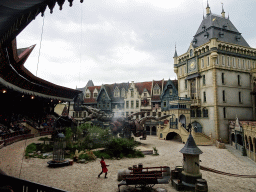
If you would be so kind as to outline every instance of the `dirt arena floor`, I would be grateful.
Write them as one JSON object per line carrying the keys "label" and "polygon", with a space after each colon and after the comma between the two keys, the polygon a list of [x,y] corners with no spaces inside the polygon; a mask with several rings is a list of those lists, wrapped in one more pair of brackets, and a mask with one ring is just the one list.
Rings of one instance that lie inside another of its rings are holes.
{"label": "dirt arena floor", "polygon": [[[158,156],[147,155],[143,158],[127,158],[119,160],[105,160],[109,167],[108,178],[104,179],[103,174],[100,179],[96,176],[101,172],[100,159],[86,164],[80,164],[74,163],[74,165],[60,168],[49,168],[47,162],[50,159],[42,159],[32,158],[23,160],[22,169],[21,166],[25,146],[33,142],[39,142],[37,138],[21,141],[0,149],[0,168],[9,175],[35,182],[73,192],[118,192],[118,186],[117,176],[118,170],[125,169],[131,166],[139,163],[143,163],[144,167],[155,166],[170,166],[172,170],[177,166],[182,166],[182,155],[179,151],[183,148],[184,144],[178,142],[172,141],[159,140],[157,137],[149,136],[146,141],[142,140],[143,146],[151,151],[153,146],[158,149],[160,155]],[[222,171],[236,174],[247,175],[256,175],[256,163],[247,158],[242,156],[231,147],[227,146],[228,149],[218,149],[214,146],[198,146],[204,153],[199,157],[202,160],[201,165],[216,169]],[[208,184],[209,192],[241,192],[256,191],[256,178],[243,178],[226,176],[204,171],[201,171],[204,179],[206,179]],[[154,188],[163,188],[170,192],[177,191],[169,184],[163,185],[155,185]],[[121,187],[121,192],[128,191],[129,187]]]}

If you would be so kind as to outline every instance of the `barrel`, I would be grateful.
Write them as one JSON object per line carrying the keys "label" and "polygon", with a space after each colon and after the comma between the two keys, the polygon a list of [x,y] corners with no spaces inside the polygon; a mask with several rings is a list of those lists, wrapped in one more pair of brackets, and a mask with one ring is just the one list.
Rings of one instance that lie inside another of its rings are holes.
{"label": "barrel", "polygon": [[171,178],[174,179],[178,179],[179,175],[179,172],[176,170],[171,170]]}
{"label": "barrel", "polygon": [[202,192],[200,191],[207,192],[208,191],[208,187],[207,182],[205,179],[197,179],[196,184],[197,187],[197,183],[199,187],[197,188],[201,188],[197,191],[200,192],[198,191]]}
{"label": "barrel", "polygon": [[170,176],[170,167],[165,167],[164,166],[163,171],[166,171],[162,173],[164,174],[161,175],[166,176]]}
{"label": "barrel", "polygon": [[183,166],[176,166],[175,169],[177,171],[182,172],[183,170]]}

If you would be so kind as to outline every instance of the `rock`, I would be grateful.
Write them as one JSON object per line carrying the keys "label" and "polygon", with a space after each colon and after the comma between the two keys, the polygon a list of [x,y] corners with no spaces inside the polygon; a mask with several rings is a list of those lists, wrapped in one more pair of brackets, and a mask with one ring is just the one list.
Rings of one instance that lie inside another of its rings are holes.
{"label": "rock", "polygon": [[84,159],[82,159],[77,162],[79,163],[85,163],[87,161]]}
{"label": "rock", "polygon": [[37,154],[41,154],[41,151],[37,151]]}
{"label": "rock", "polygon": [[117,160],[118,160],[122,159],[118,157]]}
{"label": "rock", "polygon": [[33,156],[35,154],[33,153],[28,153],[29,156]]}

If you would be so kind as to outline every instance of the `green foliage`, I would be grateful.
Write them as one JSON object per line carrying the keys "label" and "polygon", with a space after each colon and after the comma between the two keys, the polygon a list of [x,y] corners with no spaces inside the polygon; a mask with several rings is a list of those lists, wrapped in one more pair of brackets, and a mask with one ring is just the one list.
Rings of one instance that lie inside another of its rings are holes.
{"label": "green foliage", "polygon": [[79,159],[91,160],[91,158],[86,154],[81,154],[80,156],[79,154]]}
{"label": "green foliage", "polygon": [[84,124],[82,125],[81,125],[79,129],[80,129],[87,132],[87,133],[84,137],[80,139],[81,150],[88,149],[92,149],[104,147],[111,137],[112,139],[112,135],[109,128],[103,129],[100,127],[94,126],[90,126],[90,124]]}
{"label": "green foliage", "polygon": [[112,157],[110,155],[103,151],[93,151],[94,155],[98,158],[101,158],[103,155],[104,159],[109,159]]}
{"label": "green foliage", "polygon": [[158,151],[156,147],[153,147],[153,152],[154,150],[153,155],[157,155],[155,156],[159,155]]}
{"label": "green foliage", "polygon": [[112,157],[117,157],[122,158],[123,156],[132,157],[141,156],[141,154],[135,150],[135,148],[138,144],[133,140],[124,138],[113,138],[108,144],[107,142],[106,148],[106,152]]}
{"label": "green foliage", "polygon": [[26,148],[25,153],[26,156],[28,156],[28,153],[32,153],[37,150],[36,144],[34,143],[29,144]]}
{"label": "green foliage", "polygon": [[[29,156],[28,154],[31,153],[35,152],[36,151],[41,151],[41,153],[52,152],[53,150],[53,146],[49,144],[36,143],[33,143],[29,144],[26,148],[25,152],[25,156]],[[38,155],[30,155],[30,156],[31,157],[35,157]]]}
{"label": "green foliage", "polygon": [[67,148],[72,148],[73,146],[73,140],[72,142],[73,134],[72,129],[70,127],[66,127],[68,128],[65,128],[65,136],[66,144]]}

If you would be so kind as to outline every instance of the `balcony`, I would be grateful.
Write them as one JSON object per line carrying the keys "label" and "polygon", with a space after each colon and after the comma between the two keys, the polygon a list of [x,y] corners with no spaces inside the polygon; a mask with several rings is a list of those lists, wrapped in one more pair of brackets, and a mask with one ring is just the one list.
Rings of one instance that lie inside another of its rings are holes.
{"label": "balcony", "polygon": [[201,105],[201,99],[192,99],[191,102],[191,106],[194,107],[200,107]]}

